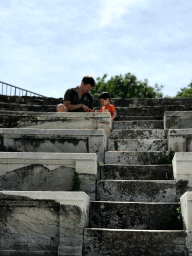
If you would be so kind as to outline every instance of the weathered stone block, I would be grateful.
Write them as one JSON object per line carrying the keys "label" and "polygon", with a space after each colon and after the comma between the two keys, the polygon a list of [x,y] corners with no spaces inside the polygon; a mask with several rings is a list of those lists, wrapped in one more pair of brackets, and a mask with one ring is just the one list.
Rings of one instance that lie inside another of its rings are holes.
{"label": "weathered stone block", "polygon": [[120,256],[130,255],[139,256],[143,255],[152,256],[187,256],[188,252],[186,246],[186,231],[163,231],[129,230],[125,230],[103,229],[99,229],[94,228],[90,229],[85,229],[84,236],[84,246],[83,255],[90,256],[103,256],[107,255]]}
{"label": "weathered stone block", "polygon": [[97,200],[102,201],[110,201],[143,202],[177,202],[176,191],[176,185],[175,181],[140,181],[142,180],[137,181],[133,181],[119,180],[120,181],[107,180],[103,181],[98,181],[97,190]]}
{"label": "weathered stone block", "polygon": [[[43,129],[21,128],[6,128],[0,130],[0,151],[17,152],[44,152],[67,153],[96,153],[99,162],[104,162],[104,154],[106,149],[107,143],[106,132],[102,129],[92,130],[94,129]],[[1,135],[2,137],[2,144],[1,141]]]}
{"label": "weathered stone block", "polygon": [[22,152],[0,152],[0,189],[3,190],[28,191],[72,191],[73,177],[75,171],[79,173],[79,178],[81,182],[80,189],[81,191],[85,191],[91,198],[93,201],[95,198],[95,190],[97,175],[97,159],[96,154],[91,153],[89,154],[85,154],[53,153],[40,153],[28,152],[30,153]]}
{"label": "weathered stone block", "polygon": [[82,256],[83,231],[84,227],[86,227],[88,222],[89,198],[84,192],[44,192],[38,191],[32,192],[22,191],[1,191],[0,194],[0,246],[0,255],[4,256],[11,255],[15,256],[20,255],[30,255],[36,256],[43,255],[54,256],[75,255]]}
{"label": "weathered stone block", "polygon": [[192,111],[166,111],[164,114],[164,129],[179,129],[192,128]]}
{"label": "weathered stone block", "polygon": [[192,213],[192,192],[187,192],[180,198],[181,206],[181,211],[183,219],[184,229],[188,230],[187,231],[187,246],[192,248]]}
{"label": "weathered stone block", "polygon": [[115,121],[113,124],[113,129],[122,129],[120,130],[127,129],[163,129],[163,121],[151,120],[139,120],[135,121]]}
{"label": "weathered stone block", "polygon": [[188,181],[188,187],[192,188],[192,152],[176,152],[173,159],[172,164],[173,162],[173,171],[174,177],[177,182],[181,180],[185,180]]}
{"label": "weathered stone block", "polygon": [[108,142],[107,147],[109,151],[137,151],[141,152],[152,151],[163,151],[163,149],[167,150],[167,140],[159,139],[153,139],[155,140],[149,139],[108,139]]}
{"label": "weathered stone block", "polygon": [[[159,230],[163,230],[170,229],[170,224],[167,217],[171,217],[173,212],[176,212],[176,209],[181,205],[178,203],[152,203],[140,202],[136,203],[124,202],[112,202],[100,201],[102,202],[96,201],[98,202],[90,202],[90,213],[89,218],[90,224],[89,228],[99,228],[120,229]],[[184,229],[176,223],[174,225],[172,222],[172,230],[179,230]]]}
{"label": "weathered stone block", "polygon": [[11,111],[7,112],[5,111],[0,114],[0,118],[1,122],[0,126],[6,128],[27,128],[50,129],[104,129],[108,137],[110,136],[110,132],[112,127],[112,123],[110,113],[85,112],[69,112],[65,113],[43,112],[31,112],[21,111],[17,112]]}
{"label": "weathered stone block", "polygon": [[170,129],[168,133],[168,150],[171,151],[171,150],[177,152],[192,152],[192,129],[190,128],[186,129]]}
{"label": "weathered stone block", "polygon": [[105,153],[105,164],[109,164],[128,165],[155,165],[162,155],[164,153],[159,151],[151,152],[138,152],[130,151],[132,152],[122,151],[109,151]]}
{"label": "weathered stone block", "polygon": [[172,165],[134,165],[130,166],[116,165],[105,165],[100,168],[100,179],[103,180],[111,179],[116,180],[160,180],[173,179],[173,174]]}
{"label": "weathered stone block", "polygon": [[112,130],[111,132],[110,139],[166,139],[166,133],[164,129],[135,129],[137,130],[129,129],[120,129],[116,130]]}

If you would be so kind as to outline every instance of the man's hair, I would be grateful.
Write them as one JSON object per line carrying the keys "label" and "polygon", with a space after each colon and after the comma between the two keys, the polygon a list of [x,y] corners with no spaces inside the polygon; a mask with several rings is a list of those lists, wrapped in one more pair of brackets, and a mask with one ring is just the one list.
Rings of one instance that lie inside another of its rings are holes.
{"label": "man's hair", "polygon": [[84,81],[84,85],[89,84],[92,86],[90,87],[94,87],[95,85],[95,79],[94,81],[93,77],[89,76],[84,76],[82,80],[83,83]]}
{"label": "man's hair", "polygon": [[99,97],[99,100],[102,99],[106,100],[108,97],[110,101],[110,94],[107,92],[102,92]]}

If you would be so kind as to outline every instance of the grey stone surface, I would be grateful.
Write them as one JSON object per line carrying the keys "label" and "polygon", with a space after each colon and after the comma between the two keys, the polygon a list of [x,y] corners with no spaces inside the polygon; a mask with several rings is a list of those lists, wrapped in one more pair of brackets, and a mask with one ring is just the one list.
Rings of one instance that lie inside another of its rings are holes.
{"label": "grey stone surface", "polygon": [[179,129],[192,128],[192,111],[166,111],[164,114],[164,129]]}
{"label": "grey stone surface", "polygon": [[181,210],[183,221],[184,227],[187,231],[187,245],[191,250],[192,248],[192,214],[191,216],[192,208],[192,193],[191,191],[187,191],[180,199],[181,205]]}
{"label": "grey stone surface", "polygon": [[139,129],[135,130],[131,129],[122,129],[114,130],[114,128],[111,132],[110,139],[166,139],[166,133],[164,129],[143,129],[145,130]]}
{"label": "grey stone surface", "polygon": [[[192,104],[192,99],[189,97],[185,98],[173,98],[175,99],[167,98],[131,98],[125,99],[115,98],[111,98],[111,104],[113,104],[116,106],[128,107],[135,106],[161,106],[168,105],[166,106],[172,105],[176,106],[177,105],[182,105],[189,106],[189,108]],[[16,103],[32,105],[55,105],[55,106],[60,103],[63,102],[63,98],[44,97],[26,96],[12,96],[0,95],[0,102],[11,103]],[[94,106],[96,107],[100,106],[100,103],[98,99],[94,99]]]}
{"label": "grey stone surface", "polygon": [[165,111],[184,111],[191,110],[192,108],[192,107],[186,106],[185,104],[183,105],[176,105],[178,106],[173,105],[153,106],[139,106],[134,104],[130,104],[129,107],[118,107],[116,104],[116,109],[119,115],[137,116],[137,115],[142,116],[163,116]]}
{"label": "grey stone surface", "polygon": [[133,120],[131,121],[136,120],[163,120],[163,116],[127,116],[119,115],[119,113],[115,119],[115,121],[129,121]]}
{"label": "grey stone surface", "polygon": [[169,129],[168,136],[168,150],[171,151],[171,150],[177,152],[192,152],[192,129],[190,128],[186,129]]}
{"label": "grey stone surface", "polygon": [[188,185],[188,189],[190,188],[191,191],[192,187],[192,152],[176,152],[172,161],[173,165],[173,170],[174,178],[177,182],[181,180],[187,181]]}
{"label": "grey stone surface", "polygon": [[177,202],[176,191],[176,181],[149,181],[141,180],[137,181],[115,180],[99,180],[97,186],[97,200],[102,201],[109,201],[144,202]]}
{"label": "grey stone surface", "polygon": [[163,149],[167,150],[167,140],[159,139],[117,139],[108,139],[107,148],[110,151],[138,151],[142,152],[151,151],[163,151]]}
{"label": "grey stone surface", "polygon": [[132,98],[124,99],[112,98],[110,102],[116,106],[126,107],[147,106],[171,106],[169,105],[175,106],[184,105],[182,106],[187,106],[190,108],[192,105],[192,98],[188,97],[186,98],[173,98],[175,99],[167,98]]}
{"label": "grey stone surface", "polygon": [[135,121],[114,121],[113,124],[113,129],[119,129],[123,130],[130,129],[163,129],[163,121],[155,120],[139,120]]}
{"label": "grey stone surface", "polygon": [[128,165],[152,165],[157,164],[157,162],[160,158],[162,156],[162,152],[157,151],[155,152],[137,152],[131,151],[133,152],[119,151],[109,151],[105,153],[105,164],[109,164]]}
{"label": "grey stone surface", "polygon": [[0,151],[19,152],[39,152],[78,153],[96,153],[99,162],[104,162],[104,153],[106,149],[107,143],[106,133],[103,129],[99,129],[95,130],[91,129],[46,129],[18,128],[5,128],[0,131],[0,136],[2,136],[2,140],[0,140]]}
{"label": "grey stone surface", "polygon": [[56,153],[40,153],[40,154],[32,152],[26,153],[4,152],[0,152],[0,186],[1,190],[32,191],[68,191],[72,190],[73,176],[75,171],[79,173],[79,178],[81,182],[80,190],[85,191],[91,198],[93,201],[95,198],[95,188],[97,176],[97,167],[96,154],[78,154]]}
{"label": "grey stone surface", "polygon": [[91,228],[93,229],[85,229],[84,236],[84,246],[83,255],[90,256],[107,256],[105,255],[122,256],[128,255],[139,256],[143,255],[150,256],[187,256],[186,239],[186,231],[158,231],[127,230],[101,229]]}
{"label": "grey stone surface", "polygon": [[[75,171],[75,168],[61,166],[55,169],[51,170],[42,165],[37,165],[29,165],[12,171],[0,176],[0,190],[19,191],[72,191],[73,179]],[[80,187],[80,191],[84,191],[90,196],[91,200],[95,200],[96,178],[94,174],[88,174],[82,173],[78,175],[81,182]]]}
{"label": "grey stone surface", "polygon": [[135,165],[130,166],[118,165],[113,164],[115,165],[105,165],[101,167],[100,174],[100,179],[103,180],[107,179],[120,180],[160,180],[173,179],[173,171],[172,166],[171,164],[167,165]]}
{"label": "grey stone surface", "polygon": [[[77,195],[76,191],[67,195],[63,192],[54,193],[48,192],[16,192],[4,191],[0,193],[0,227],[0,255],[6,256],[11,255],[16,256],[21,255],[34,256],[45,255],[52,256],[75,255],[82,256],[83,229],[87,224],[88,203],[88,199],[84,192]],[[77,206],[75,199],[80,201],[81,207]],[[69,196],[70,199],[74,198],[74,202],[65,200]]]}
{"label": "grey stone surface", "polygon": [[1,111],[0,118],[0,127],[7,128],[27,128],[50,129],[104,129],[107,135],[110,136],[110,132],[112,127],[112,123],[110,113],[83,112],[77,113],[79,112],[56,113],[52,112],[42,112],[8,111],[10,112],[5,111]]}
{"label": "grey stone surface", "polygon": [[[168,219],[176,210],[180,205],[179,203],[149,203],[143,202],[145,203],[116,202],[97,201],[95,202],[90,202],[90,223],[89,227],[92,228],[124,229],[155,230],[163,230],[170,229],[170,223]],[[180,230],[184,228],[176,223],[174,227],[172,222],[172,230]]]}

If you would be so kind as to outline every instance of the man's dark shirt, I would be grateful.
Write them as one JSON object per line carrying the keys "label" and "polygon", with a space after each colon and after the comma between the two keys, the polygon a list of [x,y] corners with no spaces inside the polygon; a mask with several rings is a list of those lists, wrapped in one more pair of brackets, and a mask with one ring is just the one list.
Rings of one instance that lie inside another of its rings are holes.
{"label": "man's dark shirt", "polygon": [[[91,109],[93,109],[93,97],[89,92],[85,93],[79,99],[79,95],[77,91],[77,86],[76,88],[68,89],[65,94],[64,97],[64,101],[70,101],[71,106],[72,105],[83,104],[90,108]],[[83,108],[77,108],[79,109],[71,110],[67,110],[70,112],[85,112]]]}

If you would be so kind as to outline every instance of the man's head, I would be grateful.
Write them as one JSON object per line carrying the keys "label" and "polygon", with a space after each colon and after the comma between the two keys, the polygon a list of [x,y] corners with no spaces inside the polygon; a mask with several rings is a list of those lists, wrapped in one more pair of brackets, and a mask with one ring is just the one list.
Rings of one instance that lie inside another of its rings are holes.
{"label": "man's head", "polygon": [[102,92],[99,97],[100,103],[101,101],[102,106],[106,106],[110,104],[110,94],[107,92]]}
{"label": "man's head", "polygon": [[82,80],[81,85],[83,85],[83,89],[84,93],[89,92],[95,85],[95,79],[94,81],[93,77],[89,76],[84,76]]}

